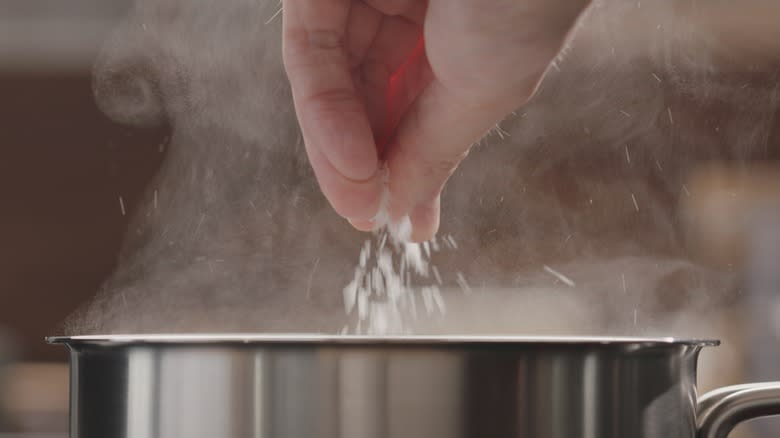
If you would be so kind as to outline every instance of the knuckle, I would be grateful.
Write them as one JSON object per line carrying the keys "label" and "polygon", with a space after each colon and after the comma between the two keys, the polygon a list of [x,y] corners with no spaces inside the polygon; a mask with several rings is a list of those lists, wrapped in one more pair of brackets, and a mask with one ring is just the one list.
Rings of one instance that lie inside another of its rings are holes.
{"label": "knuckle", "polygon": [[322,49],[327,50],[344,48],[344,42],[343,33],[332,30],[312,30],[307,32],[307,43],[310,48],[315,49]]}
{"label": "knuckle", "polygon": [[445,179],[452,175],[462,160],[467,156],[469,151],[467,149],[466,151],[441,157],[424,159],[423,162],[423,169],[425,169],[426,175],[424,176],[440,179]]}
{"label": "knuckle", "polygon": [[335,30],[320,30],[294,29],[285,32],[282,54],[282,61],[287,70],[305,69],[316,68],[335,59],[340,59],[348,55],[343,33]]}
{"label": "knuckle", "polygon": [[331,88],[313,93],[305,97],[305,104],[314,110],[321,114],[329,114],[335,112],[343,114],[349,114],[360,113],[364,111],[364,106],[362,100],[358,97],[353,89],[347,88]]}

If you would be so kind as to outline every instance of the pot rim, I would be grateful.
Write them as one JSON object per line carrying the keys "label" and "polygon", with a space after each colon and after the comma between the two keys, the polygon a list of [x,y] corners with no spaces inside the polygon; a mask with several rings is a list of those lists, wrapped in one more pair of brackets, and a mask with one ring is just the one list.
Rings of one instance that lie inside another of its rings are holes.
{"label": "pot rim", "polygon": [[385,336],[310,334],[306,333],[297,334],[224,333],[205,333],[201,334],[124,334],[102,335],[60,336],[47,337],[46,342],[50,344],[80,345],[87,344],[261,344],[272,345],[295,344],[318,345],[418,345],[426,346],[447,345],[580,345],[594,346],[625,345],[683,345],[704,347],[720,345],[720,341],[715,339],[689,339],[669,337],[619,337],[597,336],[550,336],[478,335],[397,335]]}

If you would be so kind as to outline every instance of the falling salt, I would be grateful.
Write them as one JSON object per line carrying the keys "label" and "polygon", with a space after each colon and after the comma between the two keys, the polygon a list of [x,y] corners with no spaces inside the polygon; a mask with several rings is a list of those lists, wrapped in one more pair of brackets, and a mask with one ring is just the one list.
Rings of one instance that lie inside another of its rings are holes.
{"label": "falling salt", "polygon": [[[381,335],[404,333],[410,333],[409,322],[417,319],[417,300],[421,300],[427,316],[444,315],[446,311],[445,301],[439,287],[442,283],[441,273],[431,262],[431,255],[440,249],[434,240],[423,244],[407,242],[398,239],[399,232],[404,233],[403,227],[397,227],[393,230],[385,228],[376,233],[372,239],[367,240],[361,248],[353,280],[343,290],[344,308],[347,315],[354,318],[342,334],[354,333],[358,334]],[[457,282],[465,290],[469,290],[463,275],[459,273]],[[445,240],[449,247],[453,246],[454,239],[450,235]]]}
{"label": "falling salt", "polygon": [[270,18],[266,20],[264,24],[267,25],[271,23],[275,19],[282,13],[283,9],[281,6]]}
{"label": "falling salt", "polygon": [[636,197],[633,192],[631,195],[631,196],[634,206],[637,212],[641,211],[640,210]]}
{"label": "falling salt", "polygon": [[414,269],[416,273],[424,276],[428,276],[428,265],[420,250],[420,244],[414,243],[403,243],[404,251],[404,258]]}
{"label": "falling salt", "polygon": [[652,76],[658,81],[656,82],[661,83],[662,81],[660,77],[655,73],[653,71]]}
{"label": "falling salt", "polygon": [[628,164],[631,164],[631,159],[629,151],[628,145],[625,146],[625,151],[626,159]]}
{"label": "falling salt", "polygon": [[439,272],[437,267],[436,266],[432,266],[432,271],[437,282],[440,286],[442,284],[442,280]]}
{"label": "falling salt", "polygon": [[456,249],[458,248],[457,243],[454,238],[450,235],[447,235],[445,238],[449,245],[451,249]]}
{"label": "falling salt", "polygon": [[683,184],[682,187],[683,191],[686,196],[690,197],[690,192],[685,184]]}
{"label": "falling salt", "polygon": [[[353,321],[347,325],[346,333],[366,334],[370,335],[407,334],[412,332],[408,322],[417,319],[417,300],[421,299],[429,316],[445,314],[446,308],[438,285],[442,284],[442,278],[437,268],[431,262],[432,255],[441,249],[436,238],[424,243],[411,243],[412,225],[408,216],[398,221],[390,221],[387,206],[390,192],[386,189],[380,202],[379,212],[374,219],[381,227],[361,248],[354,279],[343,289],[345,312]],[[457,249],[457,242],[449,235],[443,239],[450,248]],[[465,291],[469,289],[462,274],[458,272],[457,281]],[[384,169],[386,180],[390,171]],[[433,271],[435,280],[428,278]]]}
{"label": "falling salt", "polygon": [[348,285],[344,287],[343,292],[343,300],[345,308],[345,312],[348,314],[351,313],[356,303],[357,293],[359,278],[359,272],[356,272],[355,277]]}
{"label": "falling salt", "polygon": [[670,107],[667,107],[667,111],[669,119],[671,125],[674,125],[674,120],[671,109]]}
{"label": "falling salt", "polygon": [[426,311],[428,315],[432,315],[434,311],[434,300],[432,294],[431,289],[427,287],[423,287],[421,291],[421,295]]}
{"label": "falling salt", "polygon": [[566,276],[550,267],[544,264],[544,270],[548,273],[552,275],[562,282],[568,286],[573,288],[576,287],[576,283]]}
{"label": "falling salt", "polygon": [[388,332],[390,315],[388,313],[387,304],[374,302],[371,305],[371,321],[373,326],[376,333],[384,333]]}
{"label": "falling salt", "polygon": [[367,249],[366,251],[366,246],[364,246],[360,253],[359,260],[359,264],[360,268],[365,268],[368,256]]}
{"label": "falling salt", "polygon": [[368,304],[369,293],[365,289],[359,291],[358,296],[357,304],[358,310],[358,316],[360,321],[365,321],[368,315]]}
{"label": "falling salt", "polygon": [[199,221],[193,233],[193,235],[197,235],[197,234],[201,227],[204,221],[206,216],[205,213],[202,213],[200,217]]}
{"label": "falling salt", "polygon": [[314,277],[318,267],[320,260],[319,256],[315,261],[311,272],[308,279],[308,283],[306,293],[307,300],[311,298],[311,292],[313,284]]}
{"label": "falling salt", "polygon": [[118,199],[120,205],[121,215],[124,216],[126,215],[126,211],[124,201],[121,195]]}
{"label": "falling salt", "polygon": [[437,306],[440,313],[442,314],[446,314],[446,306],[444,300],[442,296],[439,288],[434,286],[430,288],[433,298]]}
{"label": "falling salt", "polygon": [[465,294],[469,295],[473,292],[472,291],[468,283],[465,278],[465,277],[461,272],[457,272],[456,275],[457,283],[461,289],[462,289]]}

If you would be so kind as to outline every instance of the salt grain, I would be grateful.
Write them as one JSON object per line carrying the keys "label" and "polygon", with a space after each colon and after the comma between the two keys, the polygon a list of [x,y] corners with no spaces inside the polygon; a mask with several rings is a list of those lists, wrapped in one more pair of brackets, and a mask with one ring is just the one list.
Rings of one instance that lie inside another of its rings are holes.
{"label": "salt grain", "polygon": [[442,284],[442,280],[439,272],[437,267],[436,266],[432,266],[432,271],[437,282],[440,286]]}
{"label": "salt grain", "polygon": [[446,306],[444,300],[442,296],[439,288],[435,286],[430,288],[434,300],[437,306],[440,313],[442,314],[446,314]]}
{"label": "salt grain", "polygon": [[465,294],[469,295],[473,292],[472,291],[464,276],[461,272],[457,272],[456,274],[457,282],[460,287]]}
{"label": "salt grain", "polygon": [[424,286],[421,290],[421,295],[426,311],[428,315],[432,315],[434,311],[434,300],[430,288]]}
{"label": "salt grain", "polygon": [[343,288],[343,300],[345,308],[345,312],[348,314],[351,313],[356,301],[358,285],[359,277],[359,273],[356,273],[355,279]]}
{"label": "salt grain", "polygon": [[576,283],[566,276],[550,267],[546,265],[543,268],[546,272],[552,275],[565,284],[570,287],[576,287]]}
{"label": "salt grain", "polygon": [[634,206],[637,212],[641,211],[637,201],[635,194],[632,193],[631,196]]}

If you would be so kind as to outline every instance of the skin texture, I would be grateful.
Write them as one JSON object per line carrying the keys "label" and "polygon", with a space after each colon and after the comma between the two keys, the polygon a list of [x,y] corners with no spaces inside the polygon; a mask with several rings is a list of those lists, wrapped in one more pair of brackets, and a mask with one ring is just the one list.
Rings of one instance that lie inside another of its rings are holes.
{"label": "skin texture", "polygon": [[[381,207],[392,222],[409,214],[412,224],[412,240],[421,241],[433,237],[439,227],[440,191],[470,148],[507,114],[525,103],[533,94],[548,67],[559,52],[588,2],[575,0],[284,0],[283,56],[307,153],[321,188],[335,211],[363,231],[385,224],[376,219]],[[383,203],[384,190],[390,191]]]}

